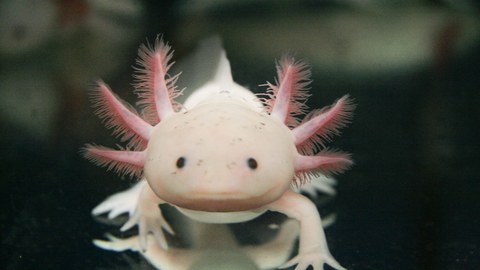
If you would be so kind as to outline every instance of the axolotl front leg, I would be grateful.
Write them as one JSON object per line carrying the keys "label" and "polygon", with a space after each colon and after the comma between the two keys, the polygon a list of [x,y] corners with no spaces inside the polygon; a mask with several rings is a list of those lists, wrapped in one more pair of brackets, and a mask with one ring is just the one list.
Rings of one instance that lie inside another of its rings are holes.
{"label": "axolotl front leg", "polygon": [[[266,206],[267,210],[278,212],[284,214],[290,218],[298,220],[300,224],[300,242],[298,255],[287,262],[282,266],[284,268],[297,265],[295,269],[300,270],[307,269],[310,264],[314,269],[322,269],[325,263],[336,269],[345,269],[334,258],[329,251],[320,216],[314,203],[304,196],[293,191],[289,190],[282,197]],[[166,203],[152,191],[149,185],[143,182],[141,189],[133,186],[132,191],[136,191],[138,196],[136,208],[128,221],[121,229],[126,230],[136,225],[139,227],[139,242],[141,250],[146,250],[148,245],[148,234],[152,232],[158,245],[159,243],[165,250],[168,246],[162,228],[172,235],[174,232],[163,216],[158,205]]]}
{"label": "axolotl front leg", "polygon": [[167,249],[168,245],[164,234],[163,229],[173,235],[174,231],[169,224],[164,218],[159,205],[166,203],[155,195],[145,180],[142,180],[131,188],[125,191],[117,193],[109,197],[91,211],[93,215],[98,215],[108,213],[108,218],[112,219],[122,214],[129,213],[129,220],[121,227],[121,231],[126,231],[138,224],[139,232],[139,242],[141,250],[146,250],[148,245],[148,234],[152,232],[156,241],[162,248]]}
{"label": "axolotl front leg", "polygon": [[128,221],[122,226],[122,230],[127,230],[138,224],[139,233],[140,247],[142,250],[146,250],[147,246],[147,235],[152,232],[156,240],[164,249],[168,249],[168,245],[162,229],[173,235],[175,233],[169,224],[164,218],[159,205],[167,203],[159,198],[152,190],[148,184],[144,185],[140,193],[137,206],[135,210]]}
{"label": "axolotl front leg", "polygon": [[296,264],[296,270],[306,269],[310,264],[315,269],[323,269],[323,264],[326,263],[336,269],[345,269],[334,258],[330,253],[322,226],[322,222],[316,206],[307,198],[300,194],[288,190],[281,198],[268,205],[268,210],[279,212],[284,214],[291,218],[298,220],[300,223],[300,239],[298,255],[293,258],[284,264],[283,268],[289,267]]}

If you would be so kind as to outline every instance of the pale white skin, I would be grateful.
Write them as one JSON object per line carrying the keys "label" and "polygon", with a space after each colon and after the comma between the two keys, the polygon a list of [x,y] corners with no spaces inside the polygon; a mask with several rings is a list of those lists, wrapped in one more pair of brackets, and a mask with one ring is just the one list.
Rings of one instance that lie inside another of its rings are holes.
{"label": "pale white skin", "polygon": [[[111,218],[125,212],[130,213],[130,219],[121,229],[126,230],[138,224],[139,230],[139,245],[142,250],[150,249],[151,244],[147,236],[151,232],[159,245],[166,250],[168,246],[162,228],[170,233],[174,232],[162,215],[159,204],[170,204],[192,219],[208,223],[233,223],[251,220],[268,211],[280,212],[300,222],[300,241],[298,255],[282,266],[287,267],[297,264],[296,270],[306,269],[310,265],[315,269],[323,269],[324,262],[336,269],[344,269],[329,252],[320,216],[316,207],[309,199],[292,190],[292,182],[296,173],[316,168],[337,169],[337,163],[350,164],[348,157],[341,154],[318,155],[314,157],[301,155],[298,150],[302,138],[314,135],[315,119],[322,122],[335,107],[320,116],[315,116],[297,129],[292,130],[284,124],[289,102],[279,91],[276,103],[271,112],[267,112],[257,97],[246,89],[233,82],[228,61],[222,51],[215,77],[190,95],[179,112],[173,111],[165,93],[155,91],[156,103],[160,122],[152,127],[128,113],[122,114],[125,110],[110,99],[109,92],[105,84],[100,84],[99,89],[107,101],[100,100],[101,105],[118,112],[121,118],[136,134],[147,139],[148,143],[143,151],[113,151],[108,149],[91,147],[87,148],[86,157],[102,165],[112,165],[111,160],[133,166],[142,167],[145,180],[128,191],[112,196],[93,210],[93,214],[109,213]],[[287,70],[281,83],[297,85],[291,82],[302,73]],[[147,56],[154,64],[159,63],[157,70],[161,70],[161,47],[159,53],[151,52]],[[342,109],[338,115],[349,115],[341,100],[336,104]],[[152,75],[155,88],[163,80]],[[122,172],[126,167],[119,167]]]}

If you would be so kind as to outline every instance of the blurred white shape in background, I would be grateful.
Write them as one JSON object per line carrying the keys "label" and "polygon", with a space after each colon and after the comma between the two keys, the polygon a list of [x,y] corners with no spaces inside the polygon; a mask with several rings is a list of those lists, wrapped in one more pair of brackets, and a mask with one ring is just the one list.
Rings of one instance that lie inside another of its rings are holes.
{"label": "blurred white shape in background", "polygon": [[50,75],[45,69],[37,68],[39,66],[27,66],[21,70],[13,69],[9,72],[0,72],[0,83],[1,87],[0,110],[1,117],[15,122],[15,126],[39,138],[45,138],[55,126],[53,121],[59,110],[58,106],[60,97],[56,94],[54,85]]}
{"label": "blurred white shape in background", "polygon": [[[339,77],[350,76],[357,78],[374,75],[380,76],[390,72],[418,71],[432,64],[439,36],[453,26],[457,31],[452,49],[455,56],[466,55],[480,41],[480,17],[473,12],[463,12],[448,5],[431,5],[423,1],[377,1],[333,0],[324,2],[343,2],[350,5],[307,5],[296,2],[278,1],[262,1],[246,4],[233,1],[221,1],[229,3],[224,6],[198,5],[196,10],[186,2],[181,2],[180,8],[189,19],[180,21],[177,31],[178,40],[185,44],[193,44],[203,36],[213,33],[220,34],[229,52],[240,52],[245,61],[271,63],[272,59],[277,59],[285,52],[295,52],[307,60],[324,76],[335,76]],[[264,10],[267,2],[269,13]]]}
{"label": "blurred white shape in background", "polygon": [[0,94],[2,94],[0,116],[1,122],[16,127],[42,141],[48,140],[58,130],[57,125],[67,126],[66,121],[75,122],[76,110],[81,109],[88,85],[98,78],[111,76],[129,64],[140,39],[143,39],[144,17],[142,1],[132,0],[0,0]]}
{"label": "blurred white shape in background", "polygon": [[57,21],[57,10],[54,1],[42,1],[22,0],[10,1],[4,0],[0,2],[0,54],[17,55],[24,54],[34,50],[50,41],[55,32],[55,25]]}

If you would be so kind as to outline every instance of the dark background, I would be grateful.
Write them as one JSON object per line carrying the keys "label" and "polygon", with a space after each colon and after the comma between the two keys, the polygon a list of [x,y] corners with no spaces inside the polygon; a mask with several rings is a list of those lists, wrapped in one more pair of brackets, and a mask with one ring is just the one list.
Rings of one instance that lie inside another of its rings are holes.
{"label": "dark background", "polygon": [[[449,5],[446,1],[408,1],[404,4],[361,4],[357,1],[267,1],[238,4],[228,2],[202,7],[180,1],[144,1],[140,15],[131,17],[111,11],[100,13],[120,28],[130,25],[136,29],[130,43],[119,49],[124,59],[105,59],[100,61],[122,61],[121,67],[104,74],[88,63],[82,68],[88,71],[83,85],[72,83],[64,73],[70,66],[63,67],[53,60],[62,46],[74,46],[63,24],[55,24],[64,32],[52,34],[51,40],[24,52],[0,55],[2,74],[41,62],[55,62],[50,73],[58,102],[50,128],[41,134],[12,118],[1,116],[0,236],[2,269],[119,269],[134,261],[140,269],[148,269],[148,265],[134,253],[121,254],[99,250],[90,241],[101,236],[109,227],[96,222],[90,214],[91,209],[107,196],[128,187],[134,180],[119,177],[89,163],[79,155],[79,149],[86,143],[93,142],[114,146],[116,142],[103,127],[89,106],[86,96],[87,85],[102,76],[123,99],[136,102],[130,88],[132,67],[138,45],[154,38],[159,32],[173,45],[176,60],[187,54],[201,38],[216,32],[223,38],[235,80],[256,92],[264,90],[259,84],[273,80],[275,73],[274,65],[276,48],[294,52],[311,63],[314,80],[308,105],[312,108],[320,108],[349,92],[358,106],[352,124],[342,130],[342,136],[336,137],[332,146],[353,153],[355,167],[338,177],[338,194],[328,204],[327,209],[337,214],[337,222],[326,230],[329,246],[336,259],[349,269],[478,269],[480,265],[480,180],[476,166],[479,160],[480,72],[480,35],[479,2],[461,1],[467,7]],[[83,1],[72,1],[70,5],[58,0],[61,12],[68,12],[78,25],[94,7]],[[360,36],[344,27],[340,19],[346,12],[361,25],[368,19],[368,26]],[[375,48],[359,54],[355,50],[368,46],[380,48],[412,48],[396,58]],[[336,54],[321,49],[334,41],[326,39],[317,45],[318,37],[330,29],[337,38],[331,46]],[[314,17],[331,19],[332,27],[317,28],[318,24],[304,20]],[[240,30],[258,34],[254,40],[244,40]],[[307,45],[319,47],[318,56],[302,50]],[[445,14],[435,23],[430,23],[430,14]],[[399,33],[382,33],[382,25]],[[35,122],[37,112],[31,108],[31,122]],[[421,34],[415,35],[415,29],[426,29]],[[271,44],[272,50],[263,52],[268,46],[258,44]],[[29,72],[25,72],[23,79],[30,80]],[[284,24],[287,19],[298,23]],[[20,107],[12,102],[12,109]],[[378,14],[396,14],[390,17]],[[68,63],[70,55],[62,63]],[[377,67],[375,63],[387,63]]]}

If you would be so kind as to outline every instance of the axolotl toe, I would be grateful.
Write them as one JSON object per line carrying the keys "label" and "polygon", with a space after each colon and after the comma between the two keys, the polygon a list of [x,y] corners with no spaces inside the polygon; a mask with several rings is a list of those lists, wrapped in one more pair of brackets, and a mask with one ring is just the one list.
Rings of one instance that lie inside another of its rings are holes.
{"label": "axolotl toe", "polygon": [[232,223],[250,220],[268,211],[280,212],[300,222],[300,241],[298,255],[286,263],[285,267],[296,265],[296,269],[306,269],[309,265],[316,269],[322,269],[325,262],[336,269],[344,269],[329,252],[319,213],[315,205],[307,198],[293,190],[293,186],[299,186],[309,181],[312,176],[342,172],[352,164],[349,154],[337,151],[329,151],[324,145],[350,121],[355,106],[347,95],[342,97],[329,107],[307,113],[306,100],[309,95],[307,88],[310,82],[310,69],[305,63],[288,56],[282,58],[277,64],[277,83],[266,83],[268,89],[262,97],[233,82],[228,61],[222,50],[216,76],[191,94],[182,105],[174,100],[183,93],[175,86],[179,75],[170,74],[172,53],[169,46],[158,38],[154,46],[141,46],[137,63],[135,91],[139,98],[140,114],[114,94],[105,83],[99,81],[91,96],[96,112],[110,129],[127,144],[125,149],[116,150],[99,146],[87,145],[84,149],[85,157],[97,164],[127,175],[135,176],[142,181],[129,191],[112,196],[94,209],[93,214],[109,212],[111,218],[126,211],[131,217],[121,229],[128,229],[138,225],[140,246],[145,250],[149,233],[153,235],[159,245],[164,248],[168,247],[164,232],[174,233],[158,206],[162,204],[170,204],[192,219],[209,223]]}

